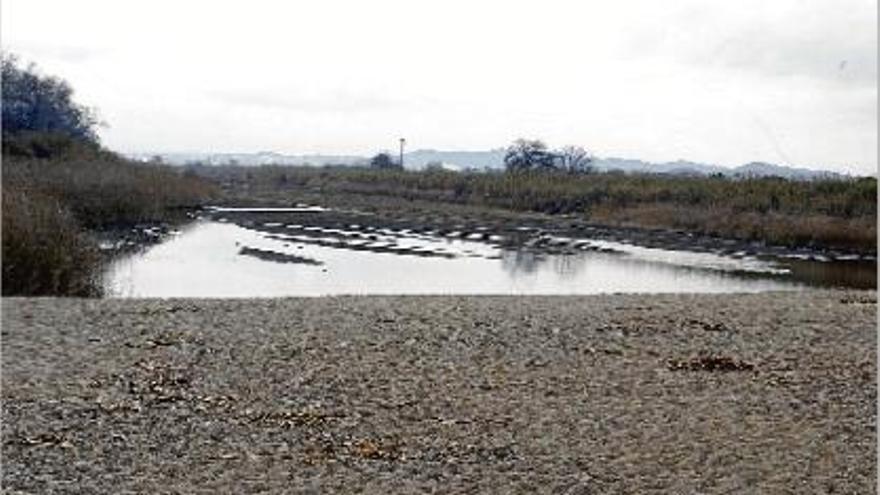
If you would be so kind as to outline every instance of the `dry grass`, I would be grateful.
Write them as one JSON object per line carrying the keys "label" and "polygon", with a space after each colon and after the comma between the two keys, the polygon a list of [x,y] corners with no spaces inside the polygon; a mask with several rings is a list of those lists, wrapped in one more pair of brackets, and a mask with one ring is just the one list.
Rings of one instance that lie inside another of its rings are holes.
{"label": "dry grass", "polygon": [[592,212],[591,220],[610,225],[654,228],[665,227],[718,236],[796,246],[833,247],[868,251],[876,250],[876,217],[843,218],[820,214],[791,214],[772,212],[767,213],[739,211],[721,207],[698,209],[660,203],[656,204],[642,204],[626,208],[599,207]]}
{"label": "dry grass", "polygon": [[44,159],[27,156],[3,156],[2,245],[2,295],[93,296],[100,295],[102,262],[95,242],[87,231],[131,226],[139,223],[170,222],[181,216],[183,209],[200,205],[214,194],[215,188],[205,180],[167,166],[135,164],[98,149],[94,155],[80,147],[75,147],[76,153]]}
{"label": "dry grass", "polygon": [[100,282],[97,278],[100,272],[100,256],[93,241],[81,230],[69,210],[54,198],[31,188],[4,187],[2,198],[2,295],[95,296],[101,293]]}
{"label": "dry grass", "polygon": [[726,179],[722,177],[691,177],[610,173],[579,175],[552,173],[458,173],[439,171],[393,171],[339,167],[266,167],[200,167],[192,170],[217,180],[231,196],[253,198],[265,194],[276,196],[305,191],[322,194],[354,194],[497,207],[520,211],[581,215],[598,223],[656,228],[669,228],[782,245],[845,249],[866,253],[876,253],[877,181],[873,178],[841,180],[793,181],[777,178]]}
{"label": "dry grass", "polygon": [[78,220],[88,228],[100,228],[137,223],[166,221],[173,210],[200,205],[214,194],[214,188],[204,180],[168,166],[151,164],[136,164],[122,160],[58,160],[12,159],[4,162],[4,184],[26,184],[58,199],[68,206]]}

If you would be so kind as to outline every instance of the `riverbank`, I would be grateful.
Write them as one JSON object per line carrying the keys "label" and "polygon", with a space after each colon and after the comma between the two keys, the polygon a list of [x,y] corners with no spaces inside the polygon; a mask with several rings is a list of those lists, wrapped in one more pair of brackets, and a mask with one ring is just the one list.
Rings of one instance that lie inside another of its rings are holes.
{"label": "riverbank", "polygon": [[594,174],[463,172],[380,170],[358,167],[232,166],[192,167],[193,173],[212,179],[221,186],[225,200],[234,205],[272,201],[317,203],[328,206],[351,204],[405,210],[418,203],[431,205],[427,213],[463,206],[486,210],[501,210],[508,213],[543,213],[549,216],[585,220],[595,227],[682,231],[693,237],[719,237],[753,244],[876,256],[876,179],[870,178],[836,180],[792,181],[779,178],[743,177],[736,179],[655,174],[598,173]]}
{"label": "riverbank", "polygon": [[[169,229],[188,219],[188,212],[209,200],[215,191],[213,184],[174,168],[156,163],[147,164],[128,161],[95,145],[88,145],[88,152],[75,150],[87,145],[64,139],[74,152],[62,147],[39,157],[7,153],[4,146],[2,186],[2,220],[3,228],[2,251],[2,292],[4,296],[59,296],[92,297],[103,295],[101,276],[107,261],[120,253],[158,242]],[[38,142],[49,137],[38,133],[31,137]]]}
{"label": "riverbank", "polygon": [[3,488],[28,492],[357,491],[374,492],[701,493],[814,491],[870,494],[876,487],[876,291],[807,291],[773,294],[552,297],[357,297],[245,300],[143,300],[3,299]]}

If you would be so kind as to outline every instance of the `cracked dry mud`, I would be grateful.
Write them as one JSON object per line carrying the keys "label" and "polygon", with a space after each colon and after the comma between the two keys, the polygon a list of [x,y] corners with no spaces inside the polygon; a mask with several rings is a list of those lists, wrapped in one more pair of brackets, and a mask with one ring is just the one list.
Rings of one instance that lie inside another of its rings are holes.
{"label": "cracked dry mud", "polygon": [[8,493],[328,493],[807,493],[874,493],[876,476],[876,292],[808,291],[778,294],[551,297],[352,297],[246,300],[141,300],[3,299],[3,488]]}

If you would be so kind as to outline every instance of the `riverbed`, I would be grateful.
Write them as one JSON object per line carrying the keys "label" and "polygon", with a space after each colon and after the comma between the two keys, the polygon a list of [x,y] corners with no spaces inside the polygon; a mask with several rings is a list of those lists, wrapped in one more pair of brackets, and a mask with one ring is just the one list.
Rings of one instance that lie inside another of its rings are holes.
{"label": "riverbed", "polygon": [[294,489],[318,493],[756,493],[872,493],[876,485],[876,291],[814,291],[749,294],[604,295],[576,297],[356,297],[208,300],[3,298],[3,487],[14,493],[281,493]]}

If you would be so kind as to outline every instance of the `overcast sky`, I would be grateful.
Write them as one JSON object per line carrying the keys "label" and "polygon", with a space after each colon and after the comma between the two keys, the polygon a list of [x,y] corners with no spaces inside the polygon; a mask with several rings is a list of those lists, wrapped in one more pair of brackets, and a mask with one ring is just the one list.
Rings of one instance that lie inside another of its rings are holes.
{"label": "overcast sky", "polygon": [[485,149],[504,146],[517,137],[541,138],[552,147],[579,143],[597,154],[660,161],[684,159],[734,166],[753,160],[873,174],[877,164],[877,5],[867,0],[619,1],[615,2],[446,0],[196,1],[3,0],[2,7],[2,47],[71,82],[80,101],[97,108],[109,127],[101,131],[103,143],[119,152],[260,151],[369,154],[396,146],[398,137],[407,137],[410,148]]}

